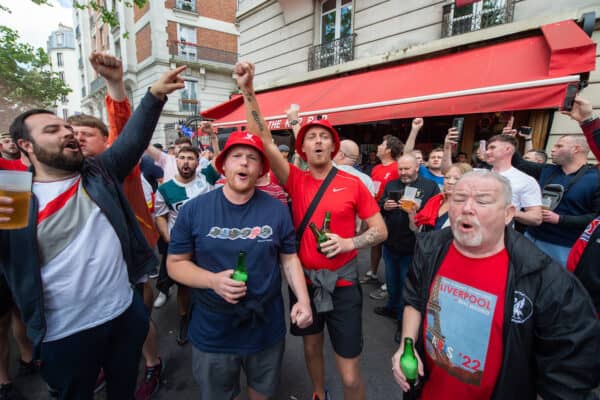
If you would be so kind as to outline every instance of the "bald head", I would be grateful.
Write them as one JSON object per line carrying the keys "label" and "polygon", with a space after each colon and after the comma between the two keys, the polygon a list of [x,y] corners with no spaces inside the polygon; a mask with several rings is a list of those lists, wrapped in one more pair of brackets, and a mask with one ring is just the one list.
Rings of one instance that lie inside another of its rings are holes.
{"label": "bald head", "polygon": [[336,155],[334,159],[337,164],[344,165],[353,165],[357,163],[359,158],[359,147],[355,141],[349,140],[342,140],[340,143],[340,151]]}
{"label": "bald head", "polygon": [[398,171],[400,180],[405,184],[411,183],[416,180],[418,176],[419,164],[418,160],[413,154],[407,153],[398,158],[397,165],[398,163]]}
{"label": "bald head", "polygon": [[397,161],[400,163],[400,162],[407,163],[412,163],[416,166],[418,166],[419,162],[417,158],[414,154],[410,153],[408,153],[399,157]]}

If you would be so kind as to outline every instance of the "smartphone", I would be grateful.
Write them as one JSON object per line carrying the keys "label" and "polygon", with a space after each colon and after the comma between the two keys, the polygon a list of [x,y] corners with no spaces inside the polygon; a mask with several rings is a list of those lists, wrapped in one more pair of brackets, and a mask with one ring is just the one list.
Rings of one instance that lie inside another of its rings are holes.
{"label": "smartphone", "polygon": [[519,130],[523,135],[527,135],[531,134],[532,128],[533,127],[525,126],[521,126],[519,129]]}
{"label": "smartphone", "polygon": [[458,142],[460,142],[462,138],[463,129],[464,125],[464,117],[456,117],[453,119],[452,126],[457,129],[459,135],[457,139]]}
{"label": "smartphone", "polygon": [[479,151],[483,154],[485,153],[487,144],[486,141],[487,140],[480,140],[479,145]]}
{"label": "smartphone", "polygon": [[579,83],[570,83],[567,87],[565,97],[563,101],[562,110],[565,111],[571,111],[573,107],[575,97],[577,94],[579,90]]}
{"label": "smartphone", "polygon": [[390,200],[399,201],[402,195],[402,192],[398,191],[390,191],[389,194],[389,198]]}

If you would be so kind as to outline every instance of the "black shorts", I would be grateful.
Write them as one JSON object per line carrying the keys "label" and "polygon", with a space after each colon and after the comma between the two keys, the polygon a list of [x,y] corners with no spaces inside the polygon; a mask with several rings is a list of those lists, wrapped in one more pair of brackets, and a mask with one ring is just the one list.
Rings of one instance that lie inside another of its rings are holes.
{"label": "black shorts", "polygon": [[[336,287],[332,296],[334,310],[329,312],[317,314],[315,306],[312,300],[314,289],[310,284],[308,288],[311,301],[311,306],[313,314],[313,323],[309,326],[305,328],[299,328],[296,324],[291,324],[290,333],[295,336],[305,336],[323,332],[326,323],[334,352],[340,356],[346,358],[352,358],[357,357],[361,353],[363,345],[362,324],[362,290],[360,285],[355,285],[344,287]],[[296,297],[291,289],[289,289],[290,301],[290,309],[297,301]]]}
{"label": "black shorts", "polygon": [[14,304],[13,302],[11,293],[7,283],[3,275],[0,272],[0,319],[4,317],[12,308]]}

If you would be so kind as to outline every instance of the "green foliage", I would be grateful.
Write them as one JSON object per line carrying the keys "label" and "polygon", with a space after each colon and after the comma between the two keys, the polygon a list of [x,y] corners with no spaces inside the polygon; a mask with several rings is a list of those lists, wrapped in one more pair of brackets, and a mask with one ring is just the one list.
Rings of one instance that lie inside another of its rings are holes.
{"label": "green foliage", "polygon": [[[84,9],[89,8],[99,13],[102,21],[112,27],[115,27],[119,25],[117,14],[114,10],[109,10],[103,5],[104,1],[98,0],[89,0],[86,5],[76,0],[73,0],[73,7],[79,9]],[[133,7],[134,5],[139,8],[143,8],[149,0],[133,0],[133,4],[130,0],[118,0],[123,2],[127,7]],[[49,0],[31,0],[31,1],[44,3]]]}
{"label": "green foliage", "polygon": [[5,26],[0,26],[0,96],[11,102],[50,107],[59,99],[72,91],[62,80],[57,73],[49,71],[50,61],[48,56],[42,48],[35,48],[28,44],[19,42],[19,36],[17,32]]}

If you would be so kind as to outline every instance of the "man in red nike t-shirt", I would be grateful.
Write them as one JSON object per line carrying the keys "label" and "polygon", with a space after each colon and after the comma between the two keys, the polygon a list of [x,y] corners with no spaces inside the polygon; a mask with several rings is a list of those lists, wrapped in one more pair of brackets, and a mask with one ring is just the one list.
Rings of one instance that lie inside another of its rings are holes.
{"label": "man in red nike t-shirt", "polygon": [[[413,261],[404,290],[405,305],[402,336],[417,342],[416,350],[422,387],[421,398],[425,400],[447,398],[467,400],[484,399],[536,399],[538,394],[543,398],[583,398],[600,382],[600,322],[595,317],[594,309],[586,291],[576,279],[510,226],[515,213],[509,180],[494,172],[479,171],[465,174],[455,186],[448,210],[451,228],[431,233],[418,239]],[[404,391],[410,390],[399,364],[403,349],[402,343],[392,360],[393,376]]]}
{"label": "man in red nike t-shirt", "polygon": [[[334,350],[344,389],[344,395],[346,400],[365,399],[365,388],[360,372],[360,354],[362,350],[362,295],[358,284],[357,249],[369,247],[381,242],[387,237],[386,227],[373,196],[359,178],[338,170],[309,220],[321,227],[326,211],[331,213],[330,229],[326,236],[330,239],[320,245],[322,253],[317,251],[317,242],[309,228],[304,231],[300,240],[298,253],[307,277],[313,310],[313,324],[307,328],[291,327],[292,334],[303,337],[307,366],[314,387],[313,400],[329,400],[324,384],[323,331],[326,323]],[[315,120],[304,125],[299,131],[295,145],[296,151],[308,164],[308,171],[303,171],[284,160],[275,144],[257,103],[253,87],[254,65],[241,61],[236,66],[234,72],[243,95],[249,131],[261,137],[272,169],[292,199],[292,211],[294,226],[298,228],[319,188],[333,167],[332,160],[339,149],[340,143],[338,133],[327,120]],[[366,222],[368,230],[356,237],[356,216]]]}

